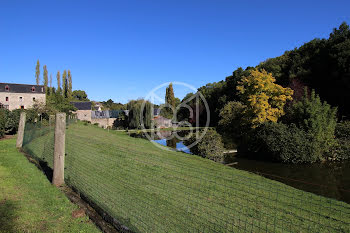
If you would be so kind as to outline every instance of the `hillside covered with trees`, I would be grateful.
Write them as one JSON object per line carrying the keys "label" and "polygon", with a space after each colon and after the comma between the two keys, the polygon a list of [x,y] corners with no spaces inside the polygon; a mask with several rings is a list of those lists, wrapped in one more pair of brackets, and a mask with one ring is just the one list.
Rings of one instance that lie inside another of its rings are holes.
{"label": "hillside covered with trees", "polygon": [[[348,120],[350,116],[350,59],[350,32],[349,25],[344,22],[339,27],[334,29],[327,39],[315,39],[276,58],[267,59],[255,67],[239,68],[224,80],[202,86],[198,90],[205,97],[210,109],[210,124],[218,130],[222,135],[238,144],[239,151],[264,159],[295,163],[310,163],[327,160],[331,161],[342,160],[350,158],[350,124]],[[205,112],[199,112],[201,118],[205,118]],[[181,101],[185,101],[190,94]]]}
{"label": "hillside covered with trees", "polygon": [[291,51],[287,51],[279,57],[268,59],[262,62],[257,67],[238,68],[229,76],[224,80],[203,86],[198,89],[205,97],[209,105],[211,112],[211,122],[212,126],[217,126],[219,119],[219,112],[227,102],[238,100],[237,84],[243,76],[247,76],[254,68],[267,70],[276,79],[276,83],[294,90],[293,100],[300,99],[303,95],[305,86],[316,91],[322,99],[333,106],[338,107],[338,118],[350,117],[350,103],[346,100],[350,99],[350,32],[349,25],[344,22],[339,27],[334,29],[327,39],[315,39]]}

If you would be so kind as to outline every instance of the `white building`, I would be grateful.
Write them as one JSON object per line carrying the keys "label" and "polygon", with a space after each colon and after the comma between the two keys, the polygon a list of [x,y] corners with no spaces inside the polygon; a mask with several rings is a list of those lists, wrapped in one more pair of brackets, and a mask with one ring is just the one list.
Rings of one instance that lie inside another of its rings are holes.
{"label": "white building", "polygon": [[40,102],[44,104],[46,103],[46,99],[45,88],[43,85],[34,85],[22,84],[4,83],[0,83],[0,106],[9,110],[20,109],[27,109],[32,107],[34,103],[38,103]]}

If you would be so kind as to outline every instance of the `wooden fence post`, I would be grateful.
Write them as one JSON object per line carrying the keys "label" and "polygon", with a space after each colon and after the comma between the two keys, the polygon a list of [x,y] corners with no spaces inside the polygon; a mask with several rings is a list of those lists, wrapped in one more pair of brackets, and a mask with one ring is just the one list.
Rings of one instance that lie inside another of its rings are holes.
{"label": "wooden fence post", "polygon": [[16,147],[18,148],[22,148],[24,136],[25,123],[26,119],[26,114],[25,112],[21,112],[20,117],[19,125],[17,135]]}
{"label": "wooden fence post", "polygon": [[64,169],[65,147],[65,142],[66,120],[66,114],[64,113],[57,113],[56,116],[55,132],[54,153],[54,161],[53,178],[52,183],[56,186],[60,186],[64,184]]}

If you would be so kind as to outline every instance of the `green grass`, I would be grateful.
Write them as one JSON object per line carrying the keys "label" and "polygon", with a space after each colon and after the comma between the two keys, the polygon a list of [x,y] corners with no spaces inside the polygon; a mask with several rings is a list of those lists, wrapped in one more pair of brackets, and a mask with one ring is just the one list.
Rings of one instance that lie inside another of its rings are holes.
{"label": "green grass", "polygon": [[0,140],[0,232],[100,232],[91,221],[86,217],[73,219],[71,215],[73,211],[78,208],[67,199],[63,193],[49,183],[44,174],[25,158],[25,156],[17,151],[15,147],[15,139]]}
{"label": "green grass", "polygon": [[[350,208],[348,204],[302,191],[257,175],[225,166],[197,156],[183,153],[163,150],[155,146],[147,140],[129,137],[125,132],[107,131],[94,126],[85,126],[81,124],[73,124],[68,127],[66,134],[66,180],[68,184],[74,186],[114,217],[134,231],[139,232],[238,232],[242,231],[255,232],[350,232]],[[50,147],[53,136],[52,132],[31,141],[23,147],[38,158],[46,159],[51,166],[52,149]],[[34,132],[28,132],[29,137]]]}

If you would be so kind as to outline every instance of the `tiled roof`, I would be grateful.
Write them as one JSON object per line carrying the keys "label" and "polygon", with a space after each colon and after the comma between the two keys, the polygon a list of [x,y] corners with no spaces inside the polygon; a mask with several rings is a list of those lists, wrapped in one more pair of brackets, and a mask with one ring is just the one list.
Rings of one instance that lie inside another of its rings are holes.
{"label": "tiled roof", "polygon": [[91,102],[72,102],[70,103],[74,105],[73,106],[79,110],[91,110]]}
{"label": "tiled roof", "polygon": [[45,87],[42,85],[37,85],[23,84],[5,83],[0,83],[0,92],[20,93],[45,93]]}

